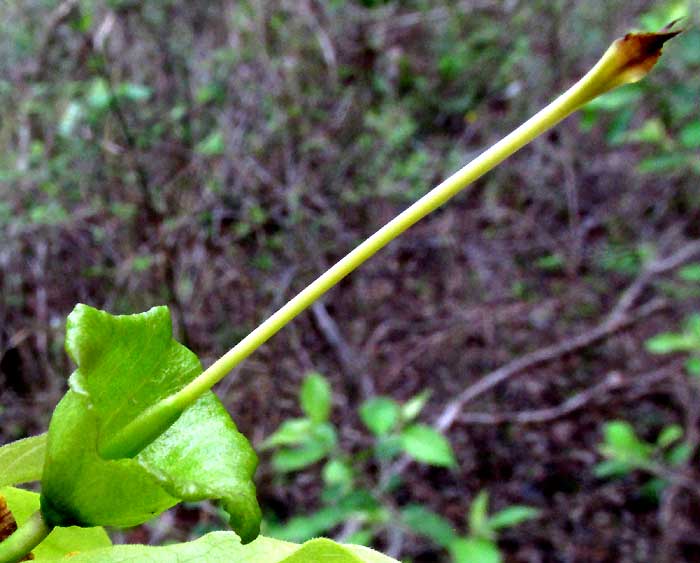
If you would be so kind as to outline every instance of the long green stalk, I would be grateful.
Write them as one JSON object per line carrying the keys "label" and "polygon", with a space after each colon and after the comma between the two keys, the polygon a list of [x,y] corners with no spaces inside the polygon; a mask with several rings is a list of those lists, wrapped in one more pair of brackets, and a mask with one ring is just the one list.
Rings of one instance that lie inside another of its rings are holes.
{"label": "long green stalk", "polygon": [[656,60],[662,43],[676,33],[672,32],[665,34],[647,34],[641,35],[657,38],[651,45],[643,45],[641,56],[630,58],[624,43],[640,35],[628,36],[613,43],[600,60],[585,76],[558,98],[505,137],[437,186],[363,242],[288,302],[188,385],[173,397],[173,402],[181,407],[189,404],[204,391],[209,389],[287,324],[353,271],[409,228],[524,146],[599,95],[617,86],[641,79],[650,68],[641,68],[640,64],[647,63],[650,55]]}
{"label": "long green stalk", "polygon": [[123,455],[125,451],[136,452],[159,432],[165,429],[180,412],[213,386],[287,324],[358,267],[413,225],[524,146],[597,96],[618,86],[640,80],[653,66],[660,55],[663,43],[679,32],[664,31],[660,33],[631,34],[615,41],[591,70],[567,91],[527,121],[432,190],[363,242],[309,285],[180,391],[147,410],[123,429],[102,455],[106,457]]}

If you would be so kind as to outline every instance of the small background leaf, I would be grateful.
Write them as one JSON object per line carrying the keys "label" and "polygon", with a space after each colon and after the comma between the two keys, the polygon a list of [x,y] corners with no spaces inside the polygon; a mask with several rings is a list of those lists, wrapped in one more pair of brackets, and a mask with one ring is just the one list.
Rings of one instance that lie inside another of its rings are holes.
{"label": "small background leaf", "polygon": [[329,383],[320,373],[312,373],[305,378],[301,386],[300,393],[300,401],[302,409],[307,416],[314,422],[324,422],[328,420],[330,414],[332,403],[332,391]]}
{"label": "small background leaf", "polygon": [[489,518],[489,527],[494,530],[498,530],[515,526],[526,521],[536,518],[540,515],[540,511],[534,507],[519,505],[512,505],[496,513]]}
{"label": "small background leaf", "polygon": [[468,517],[469,533],[473,536],[486,538],[490,538],[492,534],[490,528],[488,518],[488,510],[489,496],[487,490],[481,490],[471,503]]}
{"label": "small background leaf", "polygon": [[41,480],[46,452],[46,434],[40,435],[19,440],[0,447],[0,487]]}
{"label": "small background leaf", "polygon": [[399,420],[400,412],[400,408],[397,402],[387,397],[374,397],[364,402],[359,409],[359,414],[362,421],[369,430],[375,435],[380,436],[387,434],[395,427]]}
{"label": "small background leaf", "polygon": [[436,543],[446,548],[450,546],[457,536],[454,528],[450,522],[441,516],[420,505],[410,505],[401,510],[401,520],[403,524],[417,534],[428,537]]}
{"label": "small background leaf", "polygon": [[406,428],[402,433],[401,438],[401,443],[404,450],[413,458],[417,461],[423,462],[431,465],[447,467],[454,467],[456,463],[452,448],[447,439],[441,434],[429,426],[421,424],[416,424]]}
{"label": "small background leaf", "polygon": [[455,563],[501,563],[502,559],[497,545],[492,541],[480,538],[460,538],[453,543],[450,550]]}

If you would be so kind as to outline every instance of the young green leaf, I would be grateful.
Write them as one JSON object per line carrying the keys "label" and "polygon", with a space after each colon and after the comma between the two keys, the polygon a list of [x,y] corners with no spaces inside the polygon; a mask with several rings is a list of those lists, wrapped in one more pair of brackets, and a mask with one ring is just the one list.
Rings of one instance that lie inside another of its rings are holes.
{"label": "young green leaf", "polygon": [[693,451],[692,447],[686,441],[677,445],[670,449],[666,455],[666,459],[671,465],[676,466],[680,465],[688,461],[692,455]]}
{"label": "young green leaf", "polygon": [[430,397],[432,392],[428,389],[427,389],[408,400],[401,408],[401,416],[403,421],[408,422],[412,422],[422,411]]}
{"label": "young green leaf", "polygon": [[628,463],[613,459],[608,459],[595,465],[593,469],[593,474],[598,478],[604,479],[612,477],[618,477],[629,474],[634,468]]}
{"label": "young green leaf", "polygon": [[397,402],[390,398],[386,397],[374,397],[364,402],[359,409],[359,414],[362,421],[369,430],[378,437],[387,434],[393,430],[399,421],[400,412],[400,408]]}
{"label": "young green leaf", "polygon": [[654,447],[638,438],[632,426],[627,421],[617,421],[607,422],[604,426],[604,443],[601,447],[601,452],[606,456],[634,466],[642,466],[648,462],[653,451]]}
{"label": "young green leaf", "polygon": [[678,275],[683,281],[690,282],[700,282],[700,263],[695,263],[689,264],[683,267],[678,271]]}
{"label": "young green leaf", "polygon": [[519,505],[512,505],[496,513],[489,518],[488,525],[493,530],[498,530],[515,526],[529,520],[534,519],[539,517],[540,513],[538,509],[529,506]]}
{"label": "young green leaf", "polygon": [[410,456],[417,461],[437,466],[450,467],[454,467],[456,462],[452,448],[448,440],[441,434],[431,427],[423,424],[414,424],[404,429],[401,435],[401,444],[405,452]]}
{"label": "young green leaf", "polygon": [[700,348],[700,313],[696,313],[689,316],[685,323],[686,332],[689,334],[693,341],[693,347],[696,349]]}
{"label": "young green leaf", "polygon": [[645,346],[648,351],[655,354],[665,354],[677,352],[688,351],[693,347],[693,341],[687,334],[672,333],[668,332],[659,334],[647,340]]}
{"label": "young green leaf", "polygon": [[[157,411],[170,396],[200,371],[199,362],[194,354],[172,339],[169,313],[166,308],[155,308],[144,314],[115,317],[85,306],[78,306],[69,318],[65,346],[79,367],[71,378],[72,388],[54,411],[49,430],[47,460],[42,481],[42,511],[49,524],[65,524],[131,526],[145,521],[182,500],[220,499],[229,513],[231,524],[245,542],[257,536],[260,517],[252,479],[257,460],[247,440],[239,432],[214,394],[206,393],[182,414],[166,407],[162,416],[149,419],[150,428],[141,428],[148,440],[129,429],[130,419],[146,410]],[[121,453],[122,459],[106,459],[100,455],[99,439],[110,454]]]}
{"label": "young green leaf", "polygon": [[679,440],[683,437],[684,432],[682,426],[675,424],[665,426],[657,438],[657,445],[661,448],[665,448],[669,446],[673,443]]}
{"label": "young green leaf", "polygon": [[41,480],[46,452],[46,433],[12,442],[0,447],[0,487]]}
{"label": "young green leaf", "polygon": [[278,526],[268,526],[267,534],[281,540],[296,542],[302,542],[324,534],[341,524],[351,515],[353,511],[341,506],[329,506],[307,515],[295,516],[283,524]]}
{"label": "young green leaf", "polygon": [[686,360],[685,367],[688,374],[694,377],[700,377],[700,356],[691,356]]}
{"label": "young green leaf", "polygon": [[455,563],[502,563],[502,558],[500,552],[497,546],[493,541],[487,539],[470,537],[468,538],[459,538],[451,545],[450,550],[453,559]]}
{"label": "young green leaf", "polygon": [[273,466],[277,471],[284,472],[296,471],[313,464],[325,458],[336,447],[337,439],[335,428],[329,423],[311,424],[309,431],[304,438],[293,447],[280,449],[273,454],[272,461]]}
{"label": "young green leaf", "polygon": [[492,538],[493,534],[489,524],[488,512],[489,496],[488,491],[482,489],[472,502],[470,506],[468,517],[468,524],[470,536],[488,539]]}
{"label": "young green leaf", "polygon": [[[167,399],[201,373],[201,365],[196,355],[172,338],[171,318],[167,307],[155,307],[141,314],[115,316],[79,303],[68,317],[66,329],[66,350],[78,367],[68,381],[74,392],[86,396],[95,413],[98,426],[98,453],[107,460],[134,456],[174,422],[182,411],[169,406]],[[147,410],[159,414],[142,427],[134,428],[131,422]]]}
{"label": "young green leaf", "polygon": [[168,493],[181,500],[194,501],[209,499],[220,499],[229,516],[231,526],[246,543],[258,536],[261,517],[261,512],[256,499],[256,491],[252,480],[257,464],[257,458],[247,439],[240,433],[217,397],[211,392],[204,395],[181,415],[171,428],[143,450],[135,459],[153,475]]}
{"label": "young green leaf", "polygon": [[125,527],[141,524],[179,502],[161,487],[156,478],[149,474],[135,459],[107,460],[101,458],[97,452],[97,423],[94,409],[90,409],[86,398],[69,389],[54,411],[49,428],[47,455],[42,482],[41,505],[45,519],[52,525],[80,525],[84,526],[107,525]]}
{"label": "young green leaf", "polygon": [[[92,550],[111,546],[111,542],[103,528],[56,527],[51,532],[39,545],[31,550],[35,557],[40,560],[45,558],[56,559],[63,559],[69,554],[76,551],[85,552]],[[22,525],[40,508],[40,501],[39,494],[21,489],[10,487],[0,488],[0,497],[4,498],[18,525]]]}
{"label": "young green leaf", "polygon": [[300,393],[300,401],[302,409],[307,416],[313,421],[319,423],[328,421],[332,404],[332,391],[330,385],[325,377],[318,373],[310,373],[304,380],[301,386]]}
{"label": "young green leaf", "polygon": [[442,547],[448,548],[457,537],[455,529],[449,521],[437,514],[420,505],[408,505],[401,510],[401,522],[412,531],[415,533],[429,538]]}
{"label": "young green leaf", "polygon": [[[69,558],[70,563],[123,563],[127,561],[147,561],[151,563],[171,563],[189,561],[206,561],[206,563],[312,563],[399,563],[392,559],[366,547],[353,545],[342,545],[323,538],[312,540],[300,546],[292,543],[265,537],[260,537],[248,545],[242,545],[236,535],[229,532],[214,532],[205,535],[192,542],[176,544],[160,547],[141,545],[120,545],[109,548],[76,553]],[[53,557],[45,558],[37,558],[36,563],[55,561]]]}
{"label": "young green leaf", "polygon": [[353,478],[353,470],[350,464],[338,459],[331,459],[324,467],[322,471],[323,480],[327,485],[336,486],[348,487],[352,484]]}
{"label": "young green leaf", "polygon": [[313,427],[313,423],[310,419],[304,418],[292,419],[284,421],[276,431],[265,439],[261,445],[262,450],[282,446],[298,445],[306,441]]}

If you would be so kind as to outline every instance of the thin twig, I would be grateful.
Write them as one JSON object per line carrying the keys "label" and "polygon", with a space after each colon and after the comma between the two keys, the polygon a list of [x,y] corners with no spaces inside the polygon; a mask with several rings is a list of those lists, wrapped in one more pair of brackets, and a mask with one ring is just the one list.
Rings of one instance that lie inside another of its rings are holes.
{"label": "thin twig", "polygon": [[466,424],[489,425],[509,423],[524,424],[538,424],[552,421],[566,416],[589,405],[594,402],[612,398],[609,392],[631,386],[647,389],[654,384],[671,376],[679,371],[680,367],[679,362],[674,362],[645,374],[626,377],[616,371],[611,372],[600,382],[574,395],[556,406],[534,410],[510,413],[465,413],[459,417],[459,422]]}
{"label": "thin twig", "polygon": [[[460,415],[465,405],[509,379],[528,370],[588,347],[657,312],[667,305],[667,301],[658,297],[634,309],[630,310],[652,280],[657,276],[676,268],[700,253],[700,241],[692,241],[684,246],[668,257],[656,260],[649,264],[621,295],[615,305],[601,323],[586,332],[539,349],[519,357],[489,373],[472,385],[463,390],[455,399],[448,403],[432,425],[440,432],[446,431]],[[402,473],[410,463],[410,457],[402,456],[393,465],[387,475],[394,476]],[[389,482],[387,477],[382,486]]]}

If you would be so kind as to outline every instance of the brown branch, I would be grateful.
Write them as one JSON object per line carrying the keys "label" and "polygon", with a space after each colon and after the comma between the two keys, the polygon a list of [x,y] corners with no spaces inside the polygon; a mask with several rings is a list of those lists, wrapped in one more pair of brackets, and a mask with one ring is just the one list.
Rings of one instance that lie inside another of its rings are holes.
{"label": "brown branch", "polygon": [[631,308],[654,278],[675,268],[700,253],[700,241],[693,241],[684,246],[668,257],[655,260],[648,265],[637,278],[621,295],[611,312],[599,325],[577,336],[537,350],[520,357],[491,372],[474,384],[468,387],[447,405],[435,423],[436,428],[443,431],[450,427],[466,404],[489,391],[504,381],[520,373],[592,345],[658,311],[665,306],[666,302],[660,299],[655,299],[631,312]]}

